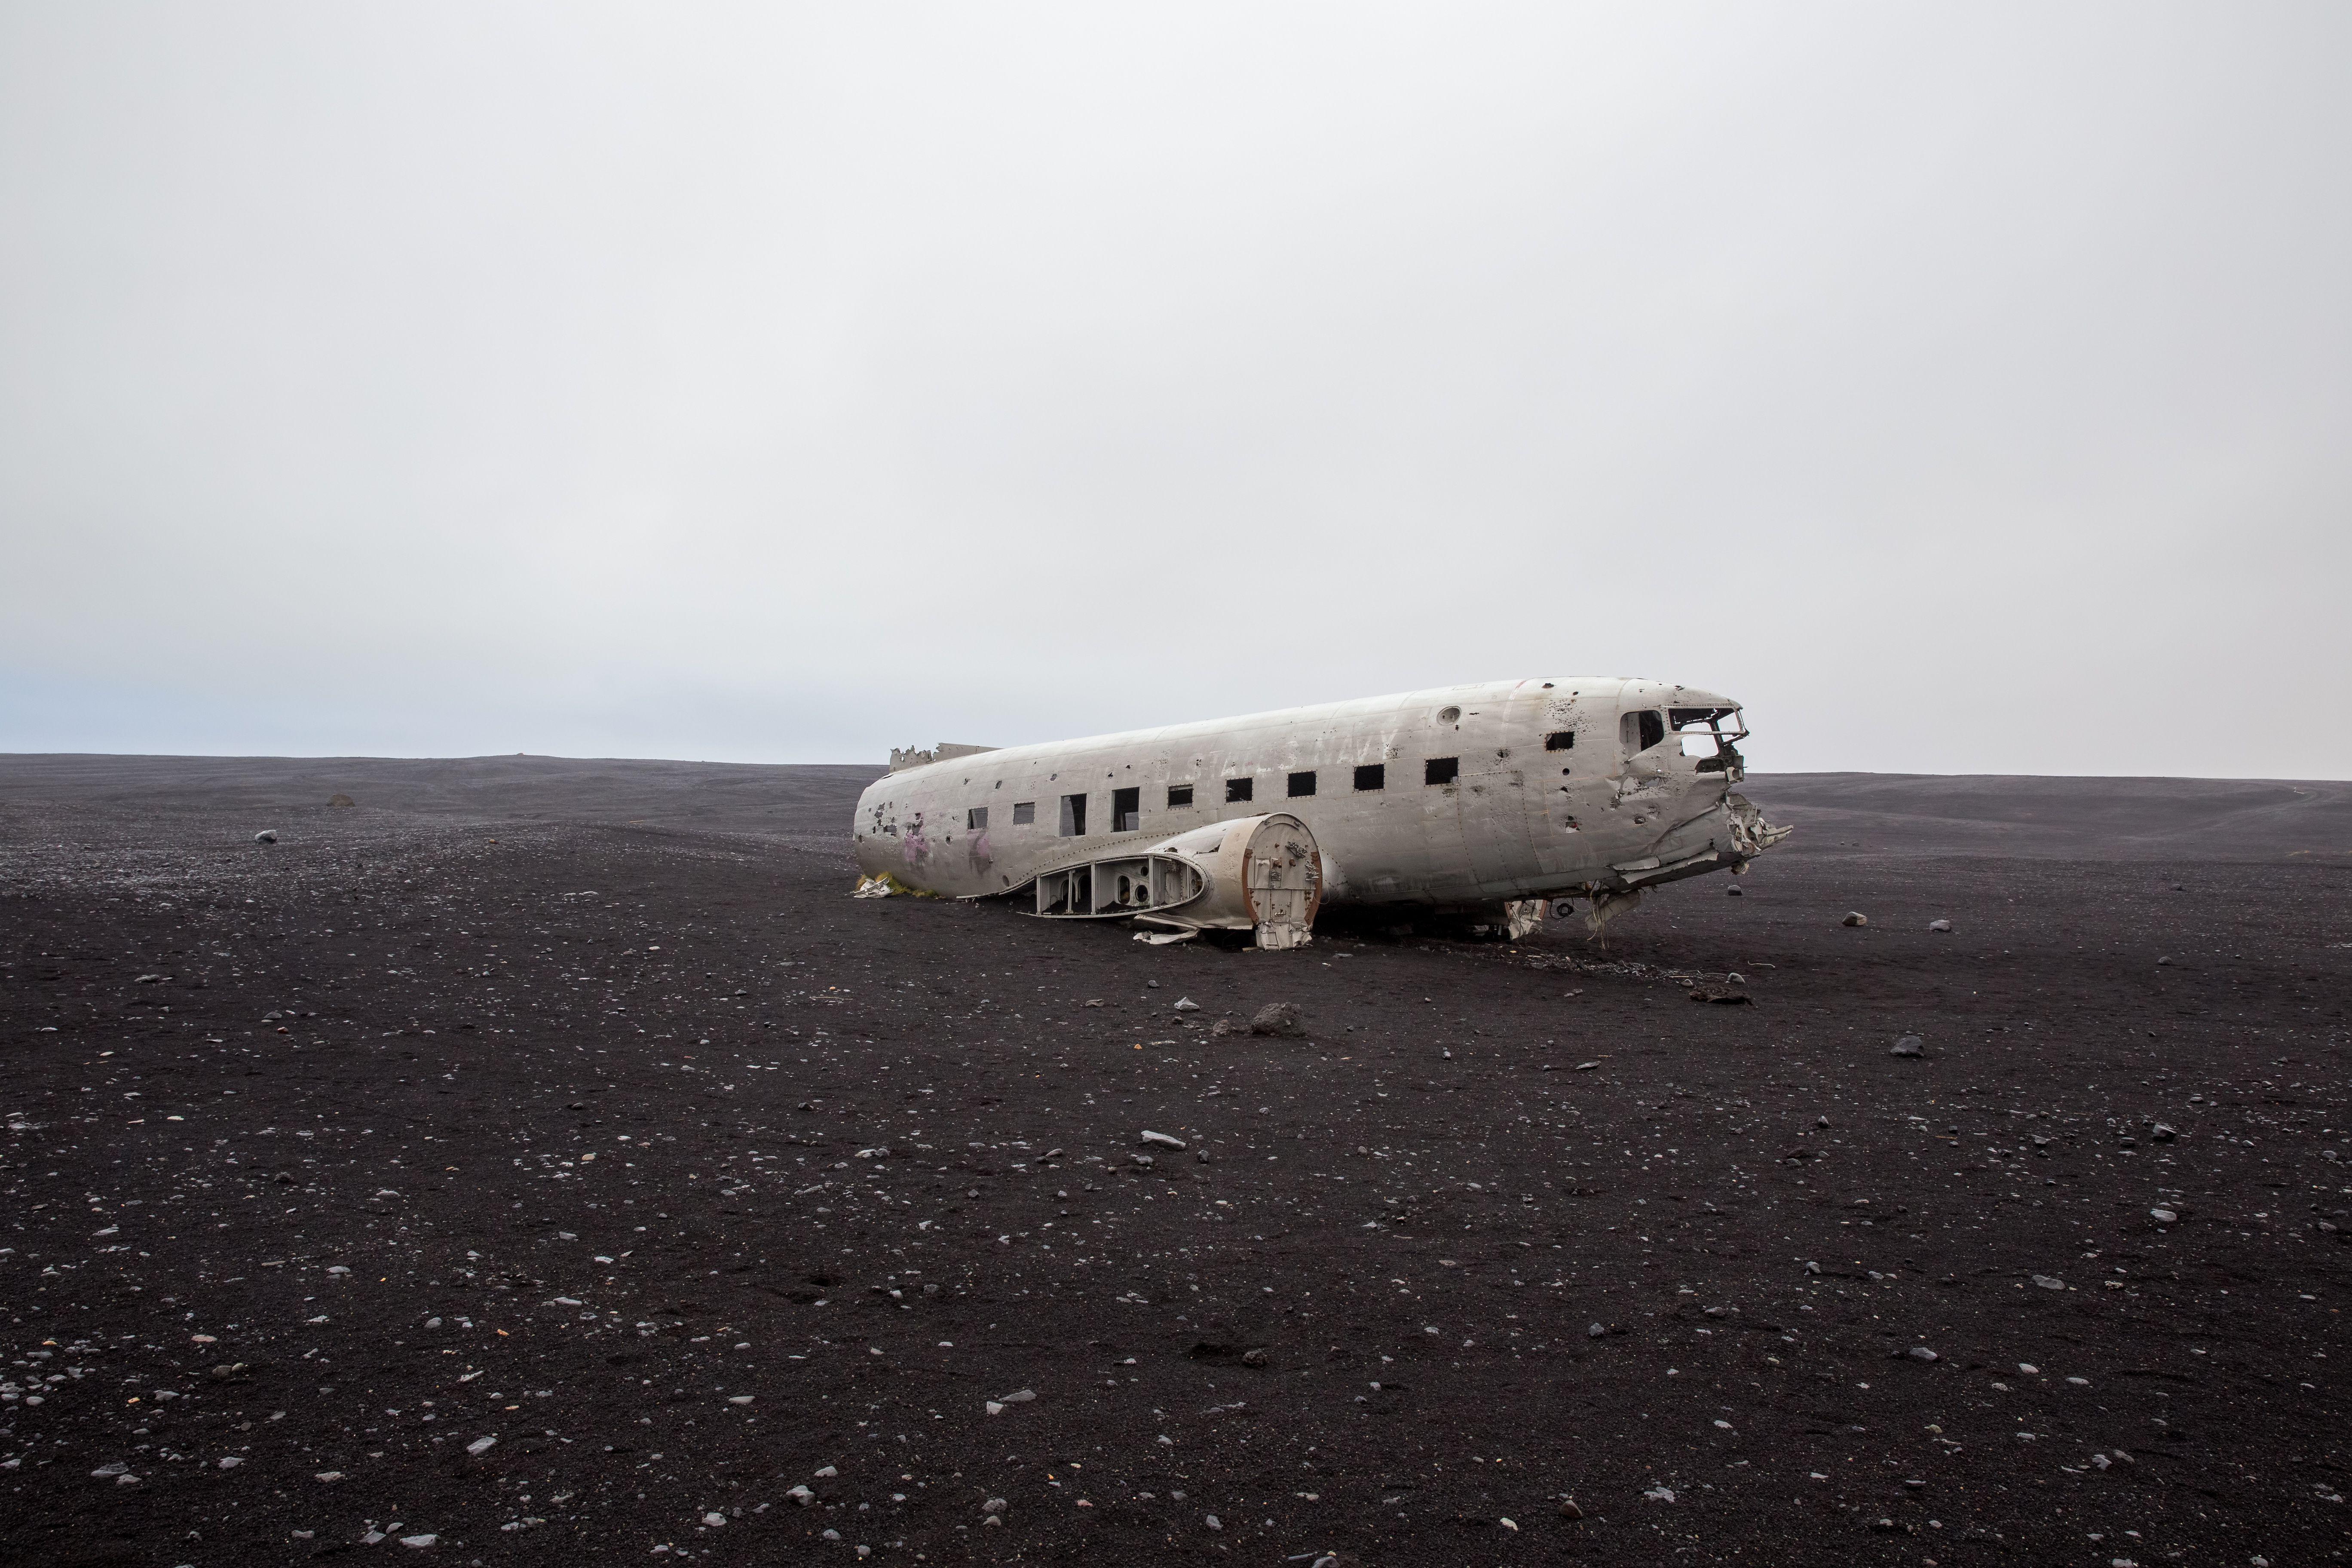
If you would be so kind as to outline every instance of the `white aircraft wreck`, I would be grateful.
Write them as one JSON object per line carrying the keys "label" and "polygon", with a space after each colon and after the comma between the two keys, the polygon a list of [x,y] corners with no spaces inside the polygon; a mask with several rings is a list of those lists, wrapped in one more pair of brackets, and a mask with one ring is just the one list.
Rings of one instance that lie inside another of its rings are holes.
{"label": "white aircraft wreck", "polygon": [[1064,742],[999,749],[953,744],[893,752],[890,773],[863,792],[854,831],[863,891],[1023,899],[1043,918],[1136,920],[1172,941],[1207,930],[1252,931],[1262,948],[1303,945],[1321,908],[1347,904],[1492,919],[1516,936],[1581,897],[1595,931],[1655,885],[1717,870],[1738,874],[1785,834],[1730,787],[1743,779],[1740,705],[1713,693],[1644,679],[1518,680],[1457,687]]}

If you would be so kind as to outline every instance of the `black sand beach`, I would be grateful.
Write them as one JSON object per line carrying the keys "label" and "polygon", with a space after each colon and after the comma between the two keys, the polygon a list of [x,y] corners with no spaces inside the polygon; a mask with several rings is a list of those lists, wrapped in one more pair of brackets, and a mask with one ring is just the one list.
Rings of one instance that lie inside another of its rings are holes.
{"label": "black sand beach", "polygon": [[[1570,927],[1514,945],[1333,932],[1295,954],[1139,946],[1122,932],[923,900],[854,901],[844,837],[866,770],[499,759],[448,763],[0,757],[0,1110],[5,1112],[0,1557],[16,1563],[227,1565],[369,1553],[485,1564],[666,1562],[1498,1563],[2299,1563],[2345,1555],[2352,1131],[2345,1068],[2352,941],[2352,785],[1815,775],[1753,781],[1752,797],[1801,830],[1727,897],[1719,877],[1666,888],[1596,947]],[[1301,1009],[1307,1038],[1213,1033],[1277,1000]]]}

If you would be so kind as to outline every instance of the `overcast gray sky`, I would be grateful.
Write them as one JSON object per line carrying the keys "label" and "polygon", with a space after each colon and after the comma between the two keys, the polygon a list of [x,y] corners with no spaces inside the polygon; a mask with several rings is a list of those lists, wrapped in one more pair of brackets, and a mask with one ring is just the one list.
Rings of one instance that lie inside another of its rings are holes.
{"label": "overcast gray sky", "polygon": [[0,4],[0,750],[640,755],[878,762],[892,742],[1019,742],[1480,679],[1647,675],[1727,691],[1748,704],[1758,768],[2352,777],[2341,681],[2352,667],[2352,6],[2325,5],[898,6]]}

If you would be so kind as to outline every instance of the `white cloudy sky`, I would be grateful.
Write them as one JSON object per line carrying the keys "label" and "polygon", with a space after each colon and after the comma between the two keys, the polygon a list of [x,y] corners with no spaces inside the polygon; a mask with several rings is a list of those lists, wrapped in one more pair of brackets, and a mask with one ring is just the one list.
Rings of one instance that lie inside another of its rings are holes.
{"label": "white cloudy sky", "polygon": [[877,761],[893,742],[1011,742],[1487,678],[1639,673],[1731,691],[1749,705],[1758,767],[2352,777],[2339,680],[2352,666],[2352,10],[2339,5],[785,6],[0,4],[0,750],[611,754],[789,761]]}

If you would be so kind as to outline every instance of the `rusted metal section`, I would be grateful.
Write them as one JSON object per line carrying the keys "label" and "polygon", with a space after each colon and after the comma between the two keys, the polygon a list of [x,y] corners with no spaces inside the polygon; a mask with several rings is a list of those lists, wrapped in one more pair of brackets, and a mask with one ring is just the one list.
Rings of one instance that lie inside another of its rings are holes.
{"label": "rusted metal section", "polygon": [[[865,792],[855,826],[856,858],[868,877],[887,872],[906,887],[953,897],[1028,895],[1039,913],[1140,917],[1170,926],[1309,929],[1323,903],[1490,910],[1521,933],[1580,898],[1605,921],[1633,905],[1624,895],[1698,874],[1738,871],[1786,835],[1732,789],[1745,775],[1737,743],[1748,734],[1738,703],[1713,692],[1663,682],[1606,679],[1497,681],[1055,743],[997,749],[949,745],[893,752],[893,772]],[[1231,829],[1254,843],[1278,817],[1307,852],[1257,873],[1237,861],[1230,887],[1216,863]],[[1286,911],[1303,900],[1305,919],[1259,920],[1258,895]],[[1177,874],[1175,862],[1202,872],[1198,889]]]}

